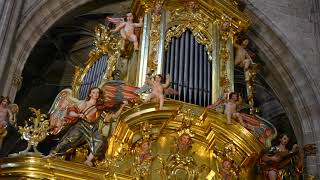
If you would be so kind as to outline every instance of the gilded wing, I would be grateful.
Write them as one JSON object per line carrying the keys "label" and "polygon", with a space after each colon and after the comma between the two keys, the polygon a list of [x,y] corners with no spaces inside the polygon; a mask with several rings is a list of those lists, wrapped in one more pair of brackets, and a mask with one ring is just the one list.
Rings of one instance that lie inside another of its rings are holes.
{"label": "gilded wing", "polygon": [[69,108],[76,107],[77,105],[80,101],[77,99],[72,97],[72,90],[70,89],[65,89],[59,92],[59,93],[56,97],[48,113],[49,113],[49,117],[50,127],[51,133],[55,135],[59,133],[66,123],[65,118],[67,116],[68,110]]}

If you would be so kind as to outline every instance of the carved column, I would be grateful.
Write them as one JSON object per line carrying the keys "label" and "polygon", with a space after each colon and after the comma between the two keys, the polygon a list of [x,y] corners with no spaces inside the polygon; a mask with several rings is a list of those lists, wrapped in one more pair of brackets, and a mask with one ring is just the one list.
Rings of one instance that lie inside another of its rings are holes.
{"label": "carved column", "polygon": [[222,94],[226,92],[230,92],[231,88],[231,82],[228,75],[228,64],[230,60],[230,52],[228,46],[228,42],[230,35],[231,25],[228,21],[226,17],[222,17],[222,19],[220,23],[220,50],[219,54],[220,64],[220,87],[221,89],[220,94]]}
{"label": "carved column", "polygon": [[[5,72],[6,67],[9,63],[10,65],[10,52],[12,51],[14,42],[15,33],[18,28],[19,19],[18,19],[22,9],[24,1],[18,0],[12,0],[8,1],[1,1],[0,6],[1,11],[0,12],[0,75],[1,79],[0,94],[2,95],[4,89],[7,84],[3,84],[5,77],[6,77]],[[6,95],[8,94],[3,94]],[[14,97],[9,97],[12,98]]]}
{"label": "carved column", "polygon": [[151,24],[149,48],[151,50],[149,51],[148,64],[147,71],[154,70],[158,73],[156,74],[161,74],[162,68],[162,63],[164,47],[164,26],[165,20],[164,15],[165,17],[165,12],[162,11],[162,3],[158,1],[155,5],[154,9],[151,16]]}
{"label": "carved column", "polygon": [[219,52],[220,47],[219,25],[216,21],[213,25],[213,41],[215,42],[212,42],[213,46],[212,57],[213,61],[212,59],[212,101],[213,103],[217,101],[220,95],[220,86],[219,82],[220,76],[220,60],[219,56],[220,50]]}
{"label": "carved column", "polygon": [[226,68],[227,74],[227,76],[229,80],[229,88],[230,92],[234,92],[234,54],[233,37],[234,32],[230,32],[229,37],[227,41],[227,47],[229,55],[229,59],[228,59]]}

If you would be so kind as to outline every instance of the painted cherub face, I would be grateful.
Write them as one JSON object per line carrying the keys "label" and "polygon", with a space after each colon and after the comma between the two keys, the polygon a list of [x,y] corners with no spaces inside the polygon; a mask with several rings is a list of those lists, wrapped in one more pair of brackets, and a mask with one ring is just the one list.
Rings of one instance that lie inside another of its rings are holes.
{"label": "painted cherub face", "polygon": [[181,141],[180,141],[182,145],[189,145],[191,140],[190,136],[185,134],[186,135],[182,135],[181,137]]}
{"label": "painted cherub face", "polygon": [[232,94],[231,99],[233,100],[237,100],[238,98],[237,94],[233,93],[235,94]]}
{"label": "painted cherub face", "polygon": [[162,9],[162,5],[160,3],[156,3],[154,9],[154,13],[158,15],[160,14]]}
{"label": "painted cherub face", "polygon": [[129,21],[133,21],[133,14],[132,13],[128,13],[127,16],[127,20]]}
{"label": "painted cherub face", "polygon": [[193,9],[195,9],[196,5],[197,4],[193,1],[188,1],[188,5],[187,3],[188,7],[188,8]]}
{"label": "painted cherub face", "polygon": [[1,103],[2,106],[5,107],[9,104],[9,101],[7,99],[3,99],[3,101]]}
{"label": "painted cherub face", "polygon": [[156,83],[157,82],[161,82],[162,78],[160,75],[157,75],[155,78]]}
{"label": "painted cherub face", "polygon": [[232,164],[229,160],[225,160],[225,162],[224,160],[222,165],[224,170],[230,171],[229,170],[231,169],[232,165]]}
{"label": "painted cherub face", "polygon": [[141,150],[144,151],[148,151],[150,147],[150,145],[148,141],[146,141],[142,143],[141,146]]}

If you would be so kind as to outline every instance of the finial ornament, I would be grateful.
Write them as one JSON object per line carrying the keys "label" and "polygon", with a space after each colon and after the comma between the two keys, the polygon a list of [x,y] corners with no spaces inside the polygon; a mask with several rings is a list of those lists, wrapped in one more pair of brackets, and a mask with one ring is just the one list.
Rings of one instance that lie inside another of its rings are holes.
{"label": "finial ornament", "polygon": [[37,145],[47,137],[48,133],[49,126],[49,122],[50,121],[46,120],[47,116],[46,114],[42,114],[41,111],[31,107],[32,108],[29,108],[35,117],[29,117],[28,122],[31,122],[30,126],[27,122],[23,128],[21,125],[17,128],[19,128],[18,132],[22,135],[21,138],[27,141],[28,145],[26,149],[18,153],[21,154],[27,154],[32,147],[34,151],[34,154],[41,155],[43,154],[37,150]]}

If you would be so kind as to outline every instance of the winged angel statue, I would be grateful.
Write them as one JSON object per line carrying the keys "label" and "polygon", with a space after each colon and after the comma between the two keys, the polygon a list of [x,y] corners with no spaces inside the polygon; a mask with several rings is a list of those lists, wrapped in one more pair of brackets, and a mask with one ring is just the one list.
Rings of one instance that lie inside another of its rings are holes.
{"label": "winged angel statue", "polygon": [[72,107],[74,107],[78,106],[81,101],[73,97],[72,96],[72,90],[70,89],[64,89],[57,95],[49,111],[50,117],[49,122],[50,120],[50,133],[55,135],[59,133],[63,127],[72,123],[73,118],[67,115],[68,110],[70,111]]}
{"label": "winged angel statue", "polygon": [[[93,87],[89,90],[89,94],[85,100],[79,100],[73,97],[71,89],[64,89],[58,94],[49,112],[50,116],[49,120],[50,122],[50,132],[53,134],[58,134],[65,126],[73,126],[66,133],[55,148],[50,154],[49,157],[60,154],[63,155],[70,149],[79,145],[85,142],[89,145],[90,153],[87,159],[84,163],[92,167],[92,160],[96,157],[101,155],[103,147],[104,138],[101,126],[111,126],[120,114],[124,107],[128,102],[136,100],[139,96],[133,92],[138,88],[136,88],[126,84],[120,80],[115,79],[106,82],[101,87],[101,89],[97,87]],[[115,77],[118,73],[114,73]]]}

